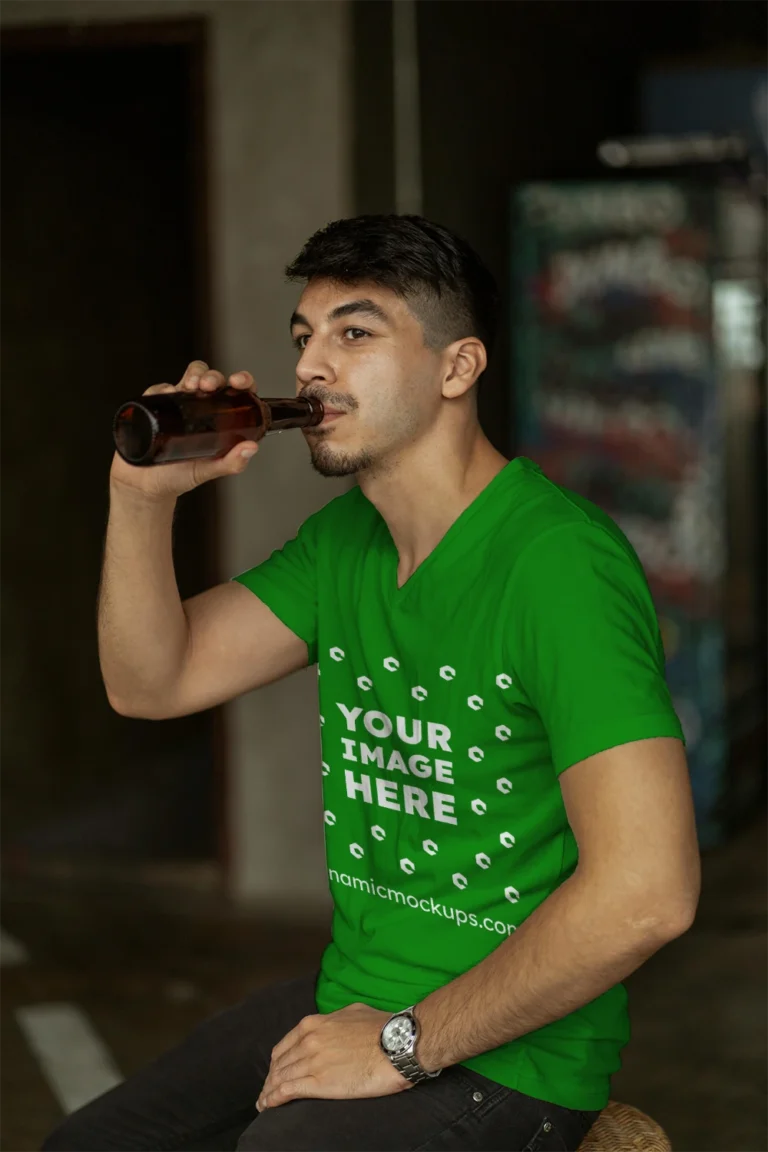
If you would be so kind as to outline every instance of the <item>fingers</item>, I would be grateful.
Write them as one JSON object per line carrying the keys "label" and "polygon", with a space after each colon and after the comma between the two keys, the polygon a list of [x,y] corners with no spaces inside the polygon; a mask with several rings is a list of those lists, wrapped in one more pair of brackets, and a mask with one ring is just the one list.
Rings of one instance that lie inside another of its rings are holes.
{"label": "fingers", "polygon": [[198,380],[209,371],[209,367],[206,362],[199,360],[195,360],[189,364],[180,381],[178,387],[183,389],[191,378],[197,378]]}
{"label": "fingers", "polygon": [[190,363],[177,386],[167,383],[154,385],[145,390],[144,395],[181,391],[187,393],[200,391],[210,393],[225,387],[256,391],[256,387],[253,375],[245,371],[235,373],[227,379],[222,372],[211,369],[204,361],[198,360]]}
{"label": "fingers", "polygon": [[227,379],[222,372],[210,369],[204,361],[194,361],[189,366],[180,384],[180,389],[192,391],[198,390],[205,391],[213,391],[229,386],[245,390],[254,388],[254,378],[249,372],[240,372],[232,375]]}
{"label": "fingers", "polygon": [[178,389],[173,384],[163,383],[151,386],[144,391],[142,395],[148,395],[171,392],[174,392]]}
{"label": "fingers", "polygon": [[192,461],[195,486],[220,477],[245,471],[251,458],[258,450],[258,444],[248,441],[237,445],[221,458],[215,459],[197,459]]}
{"label": "fingers", "polygon": [[256,385],[253,375],[246,371],[241,371],[229,377],[229,381],[230,385],[235,387],[257,391]]}
{"label": "fingers", "polygon": [[181,385],[179,390],[187,391],[191,392],[196,391],[214,391],[226,385],[225,378],[221,372],[214,370],[209,370],[198,374],[186,375]]}
{"label": "fingers", "polygon": [[178,385],[173,385],[166,382],[152,386],[145,390],[143,395],[149,395],[179,391],[193,391],[197,390],[200,377],[206,375],[209,370],[208,366],[205,362],[198,360],[189,364]]}

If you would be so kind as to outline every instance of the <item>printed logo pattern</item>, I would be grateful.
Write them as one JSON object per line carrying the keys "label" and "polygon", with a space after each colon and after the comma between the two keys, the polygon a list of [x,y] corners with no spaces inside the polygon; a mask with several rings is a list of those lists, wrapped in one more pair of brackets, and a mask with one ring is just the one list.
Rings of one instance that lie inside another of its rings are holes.
{"label": "printed logo pattern", "polygon": [[[473,832],[468,828],[464,837],[456,830],[464,814],[457,807],[454,772],[460,773],[463,785],[486,759],[486,749],[478,742],[462,750],[452,747],[452,726],[411,716],[391,716],[376,708],[334,700],[335,706],[344,726],[339,749],[327,747],[328,737],[324,736],[322,776],[344,776],[344,794],[334,791],[334,807],[341,803],[340,794],[356,804],[390,810],[432,821],[436,835],[421,840],[422,864],[418,855],[400,857],[396,864],[405,876],[416,876],[429,858],[439,865],[442,826],[450,838],[450,863],[457,864],[457,851],[466,846],[465,863],[449,876],[452,884],[461,891],[472,888],[473,876],[494,875],[494,859],[502,851],[506,866],[498,872],[498,898],[516,904],[521,898],[517,888],[504,882],[510,878],[507,852],[517,844],[513,831],[499,831],[495,818],[487,826],[494,839],[477,852],[472,844]],[[487,702],[481,691],[460,697],[473,718],[466,731],[472,731],[476,740],[488,740],[488,751],[492,750],[491,738],[504,743],[510,740],[512,730],[505,724],[485,726],[481,717]],[[464,810],[476,817],[498,816],[497,806],[513,793],[514,783],[508,776],[495,777],[495,789],[474,797]],[[392,654],[382,658],[380,675],[388,678],[380,687],[384,699],[392,692],[392,679],[402,674],[400,660]],[[361,694],[377,693],[376,676],[364,673],[350,678]],[[445,664],[435,670],[437,678],[450,685],[461,674],[453,665]],[[421,704],[429,698],[429,689],[420,684],[405,687],[406,694]],[[505,694],[513,685],[513,678],[502,671],[492,677],[498,691]],[[375,822],[368,828],[373,842],[387,842],[387,830]],[[347,659],[345,651],[336,645],[328,649],[328,657],[338,665]],[[358,861],[368,855],[362,843],[348,843],[349,853]],[[337,812],[324,811],[325,824],[329,829],[337,825]],[[482,785],[489,790],[494,786],[485,774]],[[482,890],[487,899],[488,880],[483,881]],[[415,776],[423,787],[411,782]]]}

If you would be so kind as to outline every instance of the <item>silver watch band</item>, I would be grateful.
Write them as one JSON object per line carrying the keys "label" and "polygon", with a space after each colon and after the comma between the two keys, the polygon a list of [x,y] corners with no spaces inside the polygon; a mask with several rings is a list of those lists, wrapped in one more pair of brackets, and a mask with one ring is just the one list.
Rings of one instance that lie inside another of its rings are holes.
{"label": "silver watch band", "polygon": [[429,1073],[424,1070],[413,1055],[405,1054],[397,1056],[390,1054],[390,1060],[398,1071],[407,1079],[413,1083],[419,1083],[425,1080],[432,1079],[439,1075],[439,1072]]}

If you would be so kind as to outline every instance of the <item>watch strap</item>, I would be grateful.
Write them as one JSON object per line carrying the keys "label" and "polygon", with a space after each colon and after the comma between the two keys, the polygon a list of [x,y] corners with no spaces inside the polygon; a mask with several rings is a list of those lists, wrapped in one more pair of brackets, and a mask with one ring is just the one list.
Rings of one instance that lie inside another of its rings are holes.
{"label": "watch strap", "polygon": [[391,1061],[395,1068],[407,1079],[413,1083],[419,1083],[425,1080],[436,1078],[440,1074],[440,1070],[430,1073],[423,1069],[414,1055],[405,1053],[397,1056],[388,1054]]}

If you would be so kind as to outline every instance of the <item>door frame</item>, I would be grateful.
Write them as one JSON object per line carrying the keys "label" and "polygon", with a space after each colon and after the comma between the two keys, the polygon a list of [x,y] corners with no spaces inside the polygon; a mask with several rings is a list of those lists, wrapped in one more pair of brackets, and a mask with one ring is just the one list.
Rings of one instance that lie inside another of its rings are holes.
{"label": "door frame", "polygon": [[[218,362],[211,293],[211,250],[209,149],[210,133],[208,81],[209,71],[209,22],[206,16],[189,15],[176,19],[142,20],[49,24],[42,26],[1,26],[0,31],[0,57],[5,58],[51,51],[60,52],[170,45],[187,47],[189,66],[188,106],[190,110],[193,143],[187,180],[193,190],[193,260],[197,273],[193,287],[193,320],[199,347],[208,349],[212,364]],[[227,817],[228,741],[224,706],[218,706],[213,711],[213,774],[215,858],[223,890],[228,891],[231,867],[231,840]],[[222,518],[218,486],[209,484],[206,490],[207,508],[203,563],[208,587],[221,583],[225,578],[222,568]]]}

